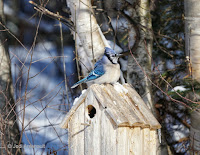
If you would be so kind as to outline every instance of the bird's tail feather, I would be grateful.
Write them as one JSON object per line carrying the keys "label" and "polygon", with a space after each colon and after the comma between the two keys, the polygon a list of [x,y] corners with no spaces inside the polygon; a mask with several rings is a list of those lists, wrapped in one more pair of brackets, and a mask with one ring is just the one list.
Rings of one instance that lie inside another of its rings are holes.
{"label": "bird's tail feather", "polygon": [[87,78],[85,78],[81,80],[74,84],[71,88],[75,88],[76,87],[82,83],[86,82],[87,80]]}

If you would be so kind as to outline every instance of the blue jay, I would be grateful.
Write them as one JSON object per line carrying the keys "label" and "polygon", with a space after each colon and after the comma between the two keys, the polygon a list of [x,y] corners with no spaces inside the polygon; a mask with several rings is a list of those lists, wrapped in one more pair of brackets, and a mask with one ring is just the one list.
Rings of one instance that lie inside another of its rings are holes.
{"label": "blue jay", "polygon": [[98,61],[96,63],[94,67],[94,70],[91,71],[88,76],[74,84],[71,88],[75,88],[76,87],[80,84],[82,83],[86,83],[90,81],[94,81],[93,82],[98,84],[109,83],[113,84],[117,82],[119,80],[120,74],[120,66],[118,62],[118,58],[122,55],[120,54],[116,54],[116,52],[110,48],[106,47],[105,46],[105,51],[103,57]]}

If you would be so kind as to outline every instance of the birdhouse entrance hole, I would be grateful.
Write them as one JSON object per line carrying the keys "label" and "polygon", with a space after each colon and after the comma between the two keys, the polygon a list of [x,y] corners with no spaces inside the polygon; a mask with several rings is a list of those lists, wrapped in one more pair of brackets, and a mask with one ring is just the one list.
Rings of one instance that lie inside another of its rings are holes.
{"label": "birdhouse entrance hole", "polygon": [[96,112],[96,110],[94,106],[90,105],[88,105],[87,108],[88,112],[88,116],[91,118],[93,118],[95,116]]}

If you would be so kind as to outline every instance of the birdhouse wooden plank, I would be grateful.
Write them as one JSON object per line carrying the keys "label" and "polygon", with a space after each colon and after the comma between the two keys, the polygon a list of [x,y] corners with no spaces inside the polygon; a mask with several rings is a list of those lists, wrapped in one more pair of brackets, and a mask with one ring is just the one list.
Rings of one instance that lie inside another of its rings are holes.
{"label": "birdhouse wooden plank", "polygon": [[157,139],[156,134],[156,129],[159,129],[161,126],[150,111],[146,105],[134,89],[130,85],[126,84],[124,85],[116,84],[113,86],[109,84],[104,85],[100,85],[94,84],[87,89],[79,98],[74,104],[73,106],[66,116],[61,125],[62,128],[68,128],[69,154],[74,155],[78,155],[82,154],[93,155],[93,154],[98,155],[106,154],[119,155],[132,155],[130,154],[139,155],[152,155],[156,154],[157,147],[156,144]]}

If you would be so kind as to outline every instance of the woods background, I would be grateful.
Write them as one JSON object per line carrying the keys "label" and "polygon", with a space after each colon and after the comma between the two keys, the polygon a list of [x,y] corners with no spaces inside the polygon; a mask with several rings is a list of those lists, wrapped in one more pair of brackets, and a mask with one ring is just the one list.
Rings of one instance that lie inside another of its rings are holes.
{"label": "woods background", "polygon": [[67,131],[60,128],[59,124],[71,107],[74,100],[87,86],[83,85],[75,89],[69,88],[78,80],[86,76],[93,67],[95,62],[103,55],[105,45],[125,55],[119,60],[123,77],[119,79],[121,83],[130,83],[142,97],[162,126],[162,142],[160,146],[159,154],[186,154],[190,152],[199,151],[198,145],[194,146],[199,140],[200,129],[199,125],[200,115],[198,111],[199,105],[199,49],[199,31],[200,3],[196,0],[164,0],[91,0],[35,0],[33,4],[25,0],[0,0],[0,13],[1,19],[0,28],[0,136],[1,153],[14,154],[49,154],[53,153],[62,154],[67,154]]}

